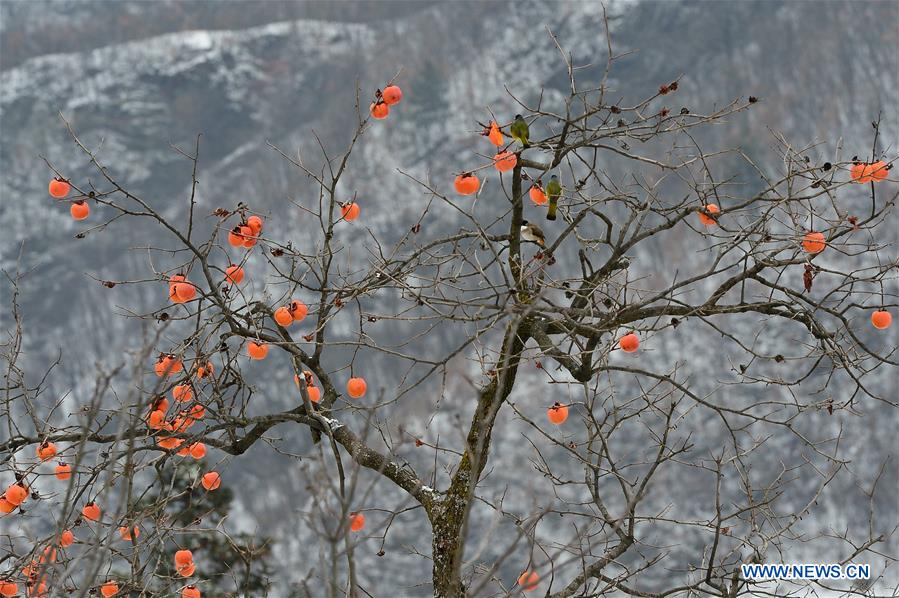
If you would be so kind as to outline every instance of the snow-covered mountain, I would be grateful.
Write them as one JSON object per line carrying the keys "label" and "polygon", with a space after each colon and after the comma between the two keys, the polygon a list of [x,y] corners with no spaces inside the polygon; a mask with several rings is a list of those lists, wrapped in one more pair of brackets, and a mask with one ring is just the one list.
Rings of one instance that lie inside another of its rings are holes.
{"label": "snow-covered mountain", "polygon": [[[155,2],[60,2],[2,3],[2,43],[16,43],[17,61],[0,74],[0,222],[0,265],[5,271],[32,270],[20,284],[28,363],[40,368],[61,351],[64,360],[52,383],[58,397],[71,390],[66,406],[73,411],[92,383],[83,377],[86,364],[115,362],[141,344],[131,322],[110,314],[152,310],[165,302],[156,283],[107,288],[93,280],[149,279],[148,254],[126,250],[148,244],[148,229],[133,221],[75,238],[84,228],[46,196],[49,172],[40,155],[69,176],[86,183],[87,160],[72,144],[59,112],[127,187],[173,218],[185,212],[190,189],[190,164],[169,146],[191,149],[200,133],[199,214],[244,202],[267,217],[269,235],[301,246],[308,241],[308,215],[294,206],[316,200],[308,179],[268,146],[317,161],[316,132],[330,152],[340,152],[350,139],[357,83],[364,98],[399,71],[405,98],[385,126],[374,125],[360,142],[341,191],[361,199],[368,227],[387,240],[403,235],[425,204],[427,197],[403,172],[448,187],[454,173],[483,159],[485,148],[475,121],[519,111],[506,88],[526,102],[559,103],[568,87],[564,63],[548,31],[571,53],[582,81],[600,80],[607,50],[600,2],[386,3],[375,19],[363,16],[369,3],[342,3],[348,10],[292,13],[280,3],[251,3],[202,29],[204,3]],[[896,40],[899,2],[770,3],[610,1],[606,4],[616,52],[635,51],[618,62],[611,81],[620,97],[639,98],[682,75],[673,107],[709,107],[752,94],[763,99],[756,108],[707,133],[707,141],[725,147],[740,146],[763,166],[778,168],[772,130],[800,146],[819,143],[822,160],[871,152],[871,121],[880,115],[882,142],[894,153],[899,129],[899,52]],[[284,469],[283,458],[260,446],[229,464],[230,479],[264,483],[265,495],[239,495],[234,525],[275,537],[284,551],[278,596],[317,565],[301,513],[310,499],[298,464]],[[376,540],[357,549],[360,581],[376,596],[428,596],[429,563],[410,552],[431,552],[420,513],[409,513],[393,531],[380,558]],[[531,455],[520,451],[526,427],[510,420],[496,429],[489,498],[505,495],[505,507],[527,517],[551,488],[546,482],[517,486],[518,472],[532,470]],[[897,412],[873,403],[859,407],[860,417],[821,426],[841,426],[859,470],[871,474],[896,438]],[[419,435],[454,434],[453,415],[470,416],[467,404],[443,401],[439,418],[431,418],[433,399],[410,395],[391,416]],[[851,478],[835,484],[814,525],[853,526],[865,520],[868,505]],[[660,339],[657,352],[712,363],[718,360],[705,329],[690,338]],[[282,389],[292,386],[290,371],[269,367],[257,386],[268,407],[287,405]],[[66,53],[44,54],[31,37],[47,35],[47,26],[59,28]],[[101,19],[126,23],[116,35],[76,37],[111,6]],[[148,38],[134,22],[152,21],[168,10],[185,12]],[[690,505],[691,489],[663,476],[669,503]],[[899,521],[899,503],[885,499],[875,505],[882,519]],[[433,214],[425,223],[425,231],[459,224],[451,214]],[[635,266],[651,273],[663,250],[633,256]],[[400,499],[387,483],[379,481],[375,495],[392,508]],[[8,327],[10,286],[0,285],[0,323]],[[546,401],[523,390],[512,396],[518,406],[541,405]],[[899,462],[888,462],[882,484],[898,485]],[[302,452],[306,439],[284,432],[293,452]],[[503,551],[499,541],[478,557],[486,563]],[[509,562],[501,572],[510,581],[520,572],[520,562]],[[719,437],[697,438],[700,447],[720,445]],[[504,522],[497,522],[499,538],[513,534]],[[428,341],[438,348],[453,339],[437,337]],[[611,161],[610,177],[625,177]],[[899,240],[899,222],[886,229]],[[802,554],[806,563],[822,555]]]}

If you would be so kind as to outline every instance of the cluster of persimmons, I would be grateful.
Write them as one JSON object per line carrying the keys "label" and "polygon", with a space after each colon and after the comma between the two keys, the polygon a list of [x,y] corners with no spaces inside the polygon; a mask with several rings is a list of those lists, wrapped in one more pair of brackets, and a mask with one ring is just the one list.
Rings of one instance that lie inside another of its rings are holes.
{"label": "cluster of persimmons", "polygon": [[[161,395],[154,398],[146,415],[146,425],[159,447],[183,457],[200,460],[206,456],[206,446],[201,442],[186,443],[180,436],[205,417],[206,409],[197,399],[196,388],[214,376],[215,368],[206,357],[198,357],[185,365],[183,356],[173,353],[160,354],[154,366],[155,374],[171,384],[171,400]],[[46,582],[36,577],[41,565],[56,558],[56,547],[65,549],[77,541],[73,530],[67,528],[44,552],[23,571],[29,597],[46,594]],[[499,123],[492,121],[481,132],[497,150],[491,163],[500,174],[515,169],[520,152],[511,151]],[[251,250],[261,240],[264,224],[263,217],[251,215],[226,232],[228,245],[239,250]],[[183,271],[168,277],[168,299],[173,303],[188,306],[204,293]],[[273,308],[271,316],[277,326],[284,328],[303,322],[310,310],[303,301],[295,299]],[[869,163],[855,161],[850,170],[850,180],[859,183],[875,183],[885,180],[892,165],[880,161]],[[397,85],[391,84],[378,91],[370,107],[370,116],[379,120],[388,118],[391,107],[402,101],[403,93]],[[23,476],[8,487],[0,499],[0,513],[11,514],[29,497],[29,488]],[[458,195],[469,196],[478,193],[482,182],[473,171],[465,171],[455,176],[454,187]],[[801,239],[802,250],[811,255],[823,252],[829,243],[823,232],[809,231]],[[187,578],[194,576],[197,568],[190,550],[180,550],[175,553],[175,569],[180,576]],[[321,390],[316,385],[312,372],[305,371],[294,377],[297,386],[305,385],[307,394],[313,406],[321,402]],[[710,203],[697,210],[699,222],[706,227],[716,227],[723,214],[720,206]],[[243,265],[230,263],[224,268],[223,285],[241,285],[248,276]],[[74,220],[85,220],[90,214],[89,195],[71,199],[70,211]],[[249,339],[246,345],[246,353],[250,360],[265,360],[269,351],[268,344],[258,339]],[[346,394],[353,399],[360,399],[366,395],[367,384],[364,378],[352,375],[346,382]],[[71,192],[71,182],[57,176],[49,184],[49,193],[54,199],[65,200]],[[552,424],[561,425],[569,418],[569,406],[557,402],[547,409],[547,417]],[[81,512],[84,521],[101,523],[102,513],[96,497],[83,505]],[[641,340],[634,331],[618,338],[617,346],[625,353],[636,353]],[[200,476],[198,483],[207,491],[215,491],[222,483],[221,475],[213,469]],[[59,451],[53,442],[45,441],[37,447],[37,457],[40,463],[52,461]],[[539,584],[539,574],[529,569],[520,575],[518,583],[525,592],[536,589]],[[547,195],[538,179],[531,185],[528,195],[535,207],[547,204]],[[341,219],[351,222],[359,218],[361,210],[355,200],[340,204]],[[891,325],[892,315],[882,308],[872,313],[871,322],[876,329],[886,329]],[[140,526],[129,522],[118,528],[123,541],[136,542],[140,534]],[[60,480],[68,480],[75,473],[71,465],[58,460],[53,474]],[[16,596],[19,591],[17,583],[11,578],[0,580],[0,596]],[[347,523],[351,532],[361,531],[365,525],[365,515],[353,511]],[[118,583],[111,580],[98,587],[100,594],[108,598],[120,592]],[[181,590],[182,598],[200,598],[200,590],[194,585],[188,585]]]}

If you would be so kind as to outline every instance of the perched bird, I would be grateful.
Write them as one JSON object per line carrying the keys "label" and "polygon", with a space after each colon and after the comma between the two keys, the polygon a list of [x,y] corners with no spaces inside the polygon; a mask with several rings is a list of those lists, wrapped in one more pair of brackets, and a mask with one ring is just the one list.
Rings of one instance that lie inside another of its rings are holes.
{"label": "perched bird", "polygon": [[545,193],[549,199],[549,205],[546,217],[548,220],[552,221],[556,220],[557,215],[556,215],[559,197],[561,196],[562,188],[560,183],[556,175],[553,175],[550,180],[545,189]]}
{"label": "perched bird", "polygon": [[523,147],[528,147],[529,143],[529,127],[527,123],[520,114],[516,114],[514,122],[510,125],[510,133],[512,137],[521,143]]}
{"label": "perched bird", "polygon": [[530,223],[526,220],[522,220],[521,230],[521,238],[527,241],[534,242],[543,248],[545,245],[545,236],[543,232],[536,224]]}

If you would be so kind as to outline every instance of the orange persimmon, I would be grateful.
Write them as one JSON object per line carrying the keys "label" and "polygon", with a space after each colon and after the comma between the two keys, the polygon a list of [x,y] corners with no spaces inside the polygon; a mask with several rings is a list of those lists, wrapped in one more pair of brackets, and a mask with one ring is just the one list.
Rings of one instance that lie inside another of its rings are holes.
{"label": "orange persimmon", "polygon": [[473,194],[477,192],[480,186],[480,182],[478,177],[468,172],[464,172],[456,177],[454,183],[455,190],[461,195],[465,196]]}
{"label": "orange persimmon", "polygon": [[190,402],[193,398],[193,390],[190,384],[180,384],[173,387],[172,392],[173,399],[179,402]]}
{"label": "orange persimmon", "polygon": [[286,307],[280,307],[275,310],[274,315],[274,319],[276,323],[283,327],[286,327],[292,324],[294,320],[291,314],[291,311]]}
{"label": "orange persimmon", "polygon": [[70,213],[73,219],[77,221],[85,220],[90,215],[90,208],[87,202],[83,200],[79,200],[72,203],[70,207]]}
{"label": "orange persimmon", "polygon": [[373,118],[381,120],[382,119],[386,119],[389,114],[390,109],[387,103],[383,101],[379,101],[370,105],[370,113]]}
{"label": "orange persimmon", "polygon": [[531,188],[529,192],[529,196],[532,202],[536,205],[542,205],[546,204],[548,200],[540,181],[537,181]]}
{"label": "orange persimmon", "polygon": [[403,96],[401,89],[395,85],[390,85],[385,87],[382,93],[383,101],[389,106],[395,105],[401,101]]}
{"label": "orange persimmon", "polygon": [[167,450],[170,450],[178,447],[184,442],[183,439],[178,438],[174,437],[160,437],[157,442],[158,446]]}
{"label": "orange persimmon", "polygon": [[201,594],[200,590],[193,585],[189,585],[182,589],[181,598],[201,598]]}
{"label": "orange persimmon", "polygon": [[252,230],[254,235],[258,236],[261,232],[263,227],[263,222],[262,218],[256,215],[252,215],[246,219],[246,223]]}
{"label": "orange persimmon", "polygon": [[367,386],[366,381],[361,377],[351,377],[347,383],[346,389],[349,396],[354,399],[362,398],[366,394]]}
{"label": "orange persimmon", "polygon": [[42,461],[46,461],[51,459],[56,456],[57,452],[57,448],[54,443],[45,441],[37,447],[36,452],[38,457]]}
{"label": "orange persimmon", "polygon": [[201,442],[198,442],[190,445],[188,450],[189,454],[193,459],[198,460],[203,458],[206,454],[206,449],[205,444]]}
{"label": "orange persimmon", "polygon": [[859,162],[853,164],[850,170],[850,178],[855,182],[862,183],[868,181],[862,180],[865,176],[865,172],[868,166],[864,163]]}
{"label": "orange persimmon", "polygon": [[0,580],[0,595],[7,598],[11,598],[18,595],[18,587],[17,583],[8,579]]}
{"label": "orange persimmon", "polygon": [[156,375],[161,377],[165,375],[170,376],[178,373],[183,370],[183,365],[180,359],[177,358],[173,355],[170,354],[166,355],[162,355],[157,361],[154,368]]}
{"label": "orange persimmon", "polygon": [[889,169],[888,165],[883,161],[878,161],[869,165],[867,172],[870,182],[879,182],[886,179],[888,175]]}
{"label": "orange persimmon", "polygon": [[64,530],[60,535],[58,541],[60,547],[64,548],[68,547],[74,543],[75,539],[74,533],[70,530]]}
{"label": "orange persimmon", "polygon": [[67,480],[71,477],[72,469],[71,465],[63,462],[59,462],[55,468],[55,477],[60,480]]}
{"label": "orange persimmon", "polygon": [[557,402],[555,402],[547,411],[547,415],[550,422],[556,425],[560,425],[566,421],[568,417],[568,407]]}
{"label": "orange persimmon", "polygon": [[806,234],[803,239],[802,246],[805,252],[812,254],[817,254],[824,250],[826,246],[826,242],[824,234],[820,232],[815,232],[813,231]]}
{"label": "orange persimmon", "polygon": [[534,571],[529,571],[522,572],[517,581],[518,584],[525,592],[534,590],[538,587],[540,579],[538,574]]}
{"label": "orange persimmon", "polygon": [[219,473],[214,471],[211,471],[206,473],[202,476],[201,483],[204,488],[208,491],[213,491],[219,488],[221,484],[221,477]]}
{"label": "orange persimmon", "polygon": [[256,360],[262,360],[266,358],[268,351],[268,345],[262,342],[250,341],[247,346],[247,352],[250,358]]}
{"label": "orange persimmon", "polygon": [[15,510],[17,506],[8,501],[4,496],[0,496],[0,513],[4,514],[8,514]]}
{"label": "orange persimmon", "polygon": [[308,312],[308,308],[306,304],[299,300],[293,300],[290,305],[290,314],[294,322],[301,322],[306,316]]}
{"label": "orange persimmon", "polygon": [[619,346],[623,351],[627,353],[631,353],[636,352],[639,346],[640,342],[638,336],[634,333],[629,333],[622,337],[619,341]]}
{"label": "orange persimmon", "polygon": [[99,506],[92,501],[86,504],[82,509],[82,514],[85,519],[92,521],[96,521],[100,519],[101,514],[101,510]]}
{"label": "orange persimmon", "polygon": [[487,136],[490,142],[497,147],[501,147],[504,143],[504,139],[502,133],[500,129],[495,121],[491,121],[489,129]]}
{"label": "orange persimmon", "polygon": [[116,595],[119,591],[119,587],[117,583],[113,581],[108,581],[101,586],[100,591],[104,598],[109,598]]}
{"label": "orange persimmon", "polygon": [[135,525],[136,526],[122,526],[118,528],[119,533],[122,540],[129,541],[139,538],[141,532],[139,527]]}
{"label": "orange persimmon", "polygon": [[348,202],[348,203],[341,205],[341,214],[343,218],[347,221],[354,221],[359,217],[361,210],[360,206],[354,202]]}
{"label": "orange persimmon", "polygon": [[49,194],[56,199],[61,199],[66,197],[70,191],[71,187],[70,183],[61,178],[57,177],[50,181],[48,188]]}
{"label": "orange persimmon", "polygon": [[226,283],[231,284],[240,284],[244,280],[245,274],[244,268],[238,265],[234,265],[232,264],[226,268],[225,275],[226,273]]}
{"label": "orange persimmon", "polygon": [[198,366],[196,372],[196,378],[201,379],[214,374],[214,367],[211,361],[207,361],[204,365]]}
{"label": "orange persimmon", "polygon": [[698,211],[698,216],[701,223],[706,226],[713,226],[717,224],[717,219],[712,215],[720,213],[720,209],[718,205],[711,203],[705,206],[704,209],[707,214],[702,211]]}
{"label": "orange persimmon", "polygon": [[195,573],[196,567],[195,563],[190,563],[190,564],[182,566],[178,568],[178,573],[183,577],[190,577]]}
{"label": "orange persimmon", "polygon": [[191,550],[185,549],[177,550],[174,556],[174,561],[177,566],[181,566],[188,565],[193,563],[193,555]]}
{"label": "orange persimmon", "polygon": [[517,158],[515,154],[511,152],[505,151],[496,154],[493,160],[495,168],[500,172],[506,172],[513,169],[517,163]]}
{"label": "orange persimmon", "polygon": [[28,495],[28,490],[20,482],[9,486],[4,495],[6,500],[14,506],[18,506],[25,501]]}
{"label": "orange persimmon", "polygon": [[355,512],[350,514],[349,518],[349,522],[350,530],[354,532],[359,532],[364,528],[365,524],[365,518],[364,514]]}
{"label": "orange persimmon", "polygon": [[882,330],[889,328],[892,322],[892,317],[891,313],[885,310],[878,310],[872,313],[871,318],[872,325],[877,329]]}

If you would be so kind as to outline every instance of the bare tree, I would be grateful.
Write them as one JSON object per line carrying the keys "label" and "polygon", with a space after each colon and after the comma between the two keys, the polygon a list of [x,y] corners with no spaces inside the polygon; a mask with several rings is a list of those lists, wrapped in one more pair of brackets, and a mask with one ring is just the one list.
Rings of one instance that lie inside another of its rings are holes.
{"label": "bare tree", "polygon": [[[389,245],[355,219],[353,200],[340,185],[365,134],[374,123],[358,98],[355,131],[345,150],[335,156],[319,139],[320,161],[272,148],[316,185],[317,201],[296,204],[317,232],[309,250],[270,237],[250,205],[240,204],[202,215],[196,205],[201,146],[174,149],[194,166],[191,191],[177,220],[163,214],[160,202],[136,195],[67,122],[75,147],[89,159],[93,174],[52,171],[72,189],[65,201],[101,208],[104,219],[85,232],[109,233],[126,222],[149,222],[158,232],[156,245],[144,248],[150,268],[142,280],[99,281],[106,286],[149,285],[171,300],[152,312],[131,314],[145,348],[119,369],[101,372],[82,410],[70,418],[40,398],[54,366],[30,386],[19,363],[23,330],[15,294],[9,304],[15,319],[5,347],[3,477],[11,478],[3,557],[11,577],[34,592],[87,594],[106,582],[110,562],[126,563],[118,591],[144,596],[203,582],[150,556],[204,526],[174,527],[165,506],[189,490],[156,487],[164,471],[200,445],[211,450],[191,487],[216,486],[214,456],[236,457],[264,442],[280,424],[308,429],[315,443],[304,471],[314,497],[304,515],[327,565],[296,587],[309,594],[366,596],[354,565],[358,529],[374,495],[372,479],[389,479],[406,497],[387,511],[378,535],[383,543],[395,518],[411,510],[430,526],[433,594],[442,598],[512,594],[537,588],[551,596],[739,596],[753,592],[754,583],[740,576],[740,563],[772,561],[794,543],[825,539],[840,563],[875,554],[887,569],[896,559],[877,548],[894,532],[895,522],[875,520],[873,507],[865,530],[819,531],[813,539],[799,525],[838,473],[853,467],[839,436],[810,433],[824,414],[852,413],[863,403],[898,406],[876,383],[896,376],[895,349],[871,334],[871,312],[896,310],[894,246],[876,234],[897,200],[890,160],[880,155],[876,132],[870,157],[818,159],[815,146],[797,147],[777,135],[783,167],[769,173],[737,150],[705,149],[701,132],[752,107],[754,96],[704,111],[666,107],[678,80],[639,101],[625,103],[607,84],[617,56],[611,46],[600,84],[583,87],[569,56],[559,47],[571,86],[560,110],[514,98],[531,130],[527,147],[507,137],[513,119],[496,117],[505,159],[471,156],[458,169],[479,177],[479,191],[460,197],[446,182],[408,175],[409,186],[428,200],[418,223]],[[487,497],[492,435],[514,419],[525,424],[532,466],[519,474],[549,480],[556,496],[526,518]],[[455,438],[422,439],[386,419],[396,406],[425,392],[473,398]],[[685,356],[670,362],[651,350],[686,330],[713,330],[724,354],[735,356],[729,381],[704,386]],[[296,382],[295,407],[261,413],[246,358],[264,358],[269,350],[289,356]],[[487,564],[478,560],[486,536],[472,521],[476,507],[516,523],[518,536]],[[566,388],[571,400],[549,401],[539,411],[514,400],[526,365],[536,365],[554,388]],[[374,354],[408,372],[396,389],[347,387]],[[27,537],[8,522],[51,507],[57,530],[43,537]],[[462,341],[434,356],[415,350],[421,337],[450,330]],[[543,223],[543,203],[551,175],[562,181],[559,220]],[[62,490],[44,480],[49,459],[62,458],[75,472]],[[431,236],[422,222],[435,211],[452,214],[460,226]],[[84,549],[53,559],[63,532],[77,526]],[[697,484],[697,508],[671,502],[673,484]],[[850,212],[839,197],[864,185],[871,204]],[[697,253],[676,256],[673,235],[691,234]],[[752,468],[760,460],[782,462],[779,476],[757,476]],[[633,263],[642,246],[669,258],[659,265]],[[729,174],[738,168],[756,174],[757,186],[749,192]],[[118,529],[137,525],[144,533],[123,550]],[[801,503],[787,510],[777,501],[799,483]],[[873,503],[879,488],[880,475],[858,482]],[[663,540],[681,535],[695,537],[698,553]],[[89,525],[81,508],[91,503],[102,507],[99,523]],[[538,533],[541,522],[565,516],[550,535]],[[511,582],[500,574],[507,561],[523,574]],[[265,260],[265,273],[249,272],[249,255]],[[795,455],[778,454],[778,438],[799,447]],[[355,321],[351,335],[334,332],[335,321]],[[419,448],[417,463],[398,453],[411,443]],[[245,269],[266,288],[240,285]],[[835,384],[851,384],[851,394],[831,395]],[[234,592],[250,595],[235,570]],[[378,342],[386,326],[400,342]],[[496,166],[504,169],[496,185],[486,185]],[[248,548],[242,554],[249,572],[254,556]],[[727,440],[711,447],[700,436]],[[114,380],[130,380],[124,394]]]}

